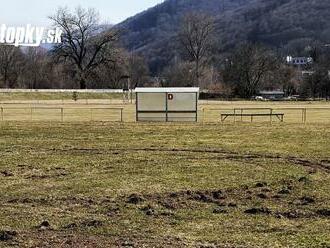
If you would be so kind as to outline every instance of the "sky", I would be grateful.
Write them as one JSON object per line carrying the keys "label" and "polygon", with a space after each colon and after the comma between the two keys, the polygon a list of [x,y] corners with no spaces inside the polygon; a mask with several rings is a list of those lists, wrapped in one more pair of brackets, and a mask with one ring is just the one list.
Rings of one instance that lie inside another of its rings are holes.
{"label": "sky", "polygon": [[116,24],[142,11],[154,6],[159,3],[163,2],[163,0],[9,0],[7,1],[1,1],[1,7],[0,24],[5,24],[8,26],[16,26],[28,24],[42,26],[49,26],[50,23],[47,17],[55,13],[58,7],[66,7],[73,9],[78,6],[81,6],[87,8],[91,7],[96,9],[100,14],[101,18],[101,22],[111,24]]}

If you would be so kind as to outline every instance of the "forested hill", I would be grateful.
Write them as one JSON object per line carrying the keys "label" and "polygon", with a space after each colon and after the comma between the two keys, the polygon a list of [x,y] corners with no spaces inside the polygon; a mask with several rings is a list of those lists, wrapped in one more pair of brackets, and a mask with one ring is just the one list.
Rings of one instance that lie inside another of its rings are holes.
{"label": "forested hill", "polygon": [[124,22],[117,25],[125,31],[122,37],[123,45],[130,50],[138,51],[145,55],[153,71],[159,70],[169,63],[175,54],[174,49],[174,38],[177,31],[180,26],[180,22],[184,14],[191,11],[200,11],[208,13],[215,17],[217,30],[217,43],[218,52],[221,53],[229,50],[239,43],[246,41],[257,41],[293,53],[300,53],[303,48],[310,43],[317,41],[324,43],[330,43],[330,1],[320,0],[167,0],[160,4],[124,21]]}

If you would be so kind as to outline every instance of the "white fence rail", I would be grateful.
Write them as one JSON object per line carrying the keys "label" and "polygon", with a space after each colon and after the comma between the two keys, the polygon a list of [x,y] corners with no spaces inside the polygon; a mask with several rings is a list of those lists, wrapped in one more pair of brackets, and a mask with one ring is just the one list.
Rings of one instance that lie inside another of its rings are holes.
{"label": "white fence rail", "polygon": [[124,92],[123,89],[8,89],[2,88],[1,90],[0,88],[0,93],[71,93],[75,92],[80,93],[122,93]]}
{"label": "white fence rail", "polygon": [[0,122],[9,121],[59,121],[63,122],[68,121],[73,121],[77,122],[82,121],[102,121],[119,122],[123,122],[123,112],[124,108],[114,108],[102,107],[85,108],[63,107],[0,107]]}

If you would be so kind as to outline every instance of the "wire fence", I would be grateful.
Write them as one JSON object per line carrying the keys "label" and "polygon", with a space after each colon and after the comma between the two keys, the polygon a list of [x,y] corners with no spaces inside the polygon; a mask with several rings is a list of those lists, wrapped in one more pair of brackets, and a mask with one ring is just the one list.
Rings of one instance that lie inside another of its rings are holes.
{"label": "wire fence", "polygon": [[[81,106],[77,107],[73,106],[18,106],[4,105],[0,107],[0,122],[13,121],[47,121],[64,122],[95,121],[124,122],[130,122],[135,121],[135,109],[133,104],[123,107],[101,107],[97,106],[91,107]],[[330,123],[330,108],[315,107],[313,108],[295,108],[289,107],[267,108],[211,108],[202,106],[198,114],[200,123],[236,123],[241,122],[274,123],[278,122],[291,123]]]}
{"label": "wire fence", "polygon": [[133,103],[135,96],[134,91],[114,90],[35,90],[13,89],[0,89],[0,105],[10,105],[29,104],[54,106],[55,105],[106,105],[104,104],[113,105]]}
{"label": "wire fence", "polygon": [[113,108],[105,107],[99,108],[95,107],[91,108],[57,107],[0,107],[0,119],[2,122],[7,121],[57,121],[61,122],[72,121],[104,121],[123,122],[123,112],[124,108]]}
{"label": "wire fence", "polygon": [[272,123],[274,122],[297,123],[330,123],[330,108],[290,108],[287,107],[283,108],[230,108],[202,108],[202,122],[206,123],[223,122],[230,122],[234,123],[239,122],[268,122]]}

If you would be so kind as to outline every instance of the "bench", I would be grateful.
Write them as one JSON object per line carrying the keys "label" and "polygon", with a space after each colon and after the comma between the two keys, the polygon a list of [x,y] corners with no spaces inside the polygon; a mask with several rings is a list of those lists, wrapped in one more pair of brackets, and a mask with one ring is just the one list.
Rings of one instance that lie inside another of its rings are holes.
{"label": "bench", "polygon": [[[224,122],[227,118],[232,116],[237,117],[251,117],[251,122],[253,122],[253,117],[264,117],[262,116],[270,117],[271,122],[272,122],[272,118],[273,116],[277,117],[282,123],[284,120],[284,114],[282,113],[224,113],[226,114],[221,114],[221,122]],[[236,122],[236,119],[235,120]]]}

